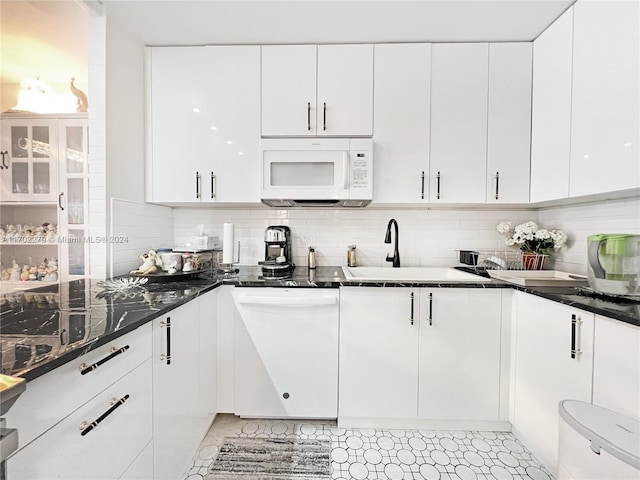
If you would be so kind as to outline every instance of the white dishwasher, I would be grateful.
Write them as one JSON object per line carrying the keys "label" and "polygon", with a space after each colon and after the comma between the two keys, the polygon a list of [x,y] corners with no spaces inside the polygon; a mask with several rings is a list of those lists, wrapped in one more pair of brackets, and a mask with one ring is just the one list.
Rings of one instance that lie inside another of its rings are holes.
{"label": "white dishwasher", "polygon": [[245,417],[280,418],[337,418],[338,374],[339,290],[321,288],[236,288],[232,291],[236,308],[235,329],[235,414]]}

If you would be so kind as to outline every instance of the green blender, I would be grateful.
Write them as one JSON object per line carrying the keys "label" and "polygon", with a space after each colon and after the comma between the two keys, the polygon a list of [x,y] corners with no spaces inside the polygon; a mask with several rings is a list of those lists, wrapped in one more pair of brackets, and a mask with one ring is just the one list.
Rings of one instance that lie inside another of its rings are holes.
{"label": "green blender", "polygon": [[640,295],[640,235],[628,234],[597,234],[588,237],[588,278],[590,287],[597,292],[619,295]]}

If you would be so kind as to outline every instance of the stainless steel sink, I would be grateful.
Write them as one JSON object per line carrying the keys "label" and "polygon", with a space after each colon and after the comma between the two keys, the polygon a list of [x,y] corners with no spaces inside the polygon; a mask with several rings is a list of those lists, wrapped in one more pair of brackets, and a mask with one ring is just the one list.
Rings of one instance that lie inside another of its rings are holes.
{"label": "stainless steel sink", "polygon": [[451,268],[443,267],[402,267],[398,268],[384,267],[370,267],[366,266],[356,267],[349,267],[343,266],[342,269],[345,276],[346,280],[361,281],[414,281],[469,282],[486,282],[490,280],[483,277]]}

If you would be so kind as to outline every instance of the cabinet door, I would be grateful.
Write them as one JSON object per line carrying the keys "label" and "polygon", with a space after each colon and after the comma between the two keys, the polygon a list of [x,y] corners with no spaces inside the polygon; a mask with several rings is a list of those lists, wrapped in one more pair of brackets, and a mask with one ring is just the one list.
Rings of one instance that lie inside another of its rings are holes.
{"label": "cabinet door", "polygon": [[271,46],[262,46],[262,136],[316,136],[316,55],[317,47],[313,45],[275,45]]}
{"label": "cabinet door", "polygon": [[213,46],[207,48],[208,76],[208,88],[212,93],[205,108],[200,112],[207,121],[203,125],[203,129],[208,135],[200,141],[206,146],[200,162],[200,168],[205,174],[202,180],[202,189],[203,201],[226,203],[260,202],[261,173],[260,144],[260,46]]}
{"label": "cabinet door", "polygon": [[500,378],[501,300],[501,291],[488,289],[437,288],[433,289],[422,289],[421,300],[419,359],[419,391],[418,414],[420,418],[436,419],[499,420]]}
{"label": "cabinet door", "polygon": [[[556,472],[558,445],[558,404],[561,400],[570,399],[591,402],[593,361],[593,337],[594,315],[589,313],[531,295],[518,292],[515,297],[516,314],[515,376],[513,426],[519,437],[549,470]],[[572,342],[572,330],[576,334]],[[572,355],[574,349],[579,352]]]}
{"label": "cabinet door", "polygon": [[640,419],[640,327],[632,325],[616,320],[596,315],[595,321],[593,391],[593,403],[608,409]]}
{"label": "cabinet door", "polygon": [[318,136],[372,136],[373,122],[373,45],[318,45],[316,129]]}
{"label": "cabinet door", "polygon": [[59,160],[59,175],[60,189],[58,206],[59,210],[59,236],[69,238],[60,245],[60,270],[63,281],[69,281],[89,274],[90,243],[83,240],[90,238],[89,201],[88,138],[88,121],[84,119],[67,119],[58,121]]}
{"label": "cabinet door", "polygon": [[486,180],[488,70],[488,43],[474,43],[472,44],[433,44],[432,50],[430,194],[430,201],[434,203],[485,203]]}
{"label": "cabinet door", "polygon": [[571,126],[571,109],[573,26],[573,7],[571,7],[533,42],[533,75],[530,202],[537,202],[568,197]]}
{"label": "cabinet door", "polygon": [[[371,287],[341,288],[340,309],[339,417],[417,418],[419,289],[395,288],[384,289]],[[412,312],[414,320],[410,320]]]}
{"label": "cabinet door", "polygon": [[[120,477],[151,440],[152,436],[151,403],[151,361],[148,360],[105,390],[11,457],[8,463],[8,478],[33,480],[58,478],[67,479],[100,479],[111,480]],[[107,412],[111,412],[89,431],[84,430]]]}
{"label": "cabinet door", "polygon": [[210,171],[200,170],[200,162],[217,135],[217,131],[210,128],[219,126],[214,123],[213,113],[208,107],[215,92],[210,88],[215,72],[209,67],[206,47],[158,47],[149,49],[148,109],[150,121],[147,127],[150,131],[151,152],[147,159],[147,178],[146,200],[152,202],[199,202],[203,199],[202,180]]}
{"label": "cabinet door", "polygon": [[421,203],[428,202],[430,103],[430,94],[431,44],[375,44],[374,81],[374,175],[373,201],[377,203]]}
{"label": "cabinet door", "polygon": [[153,417],[154,439],[154,479],[176,479],[182,474],[202,438],[199,427],[201,421],[199,395],[199,305],[196,299],[153,321]]}
{"label": "cabinet door", "polygon": [[610,1],[606,2],[577,2],[574,7],[573,103],[572,108],[570,190],[570,197],[640,187],[640,72],[640,3],[633,1]]}
{"label": "cabinet door", "polygon": [[531,120],[532,45],[528,42],[518,43],[491,43],[489,49],[488,136],[487,141],[487,203],[529,203],[530,142]]}
{"label": "cabinet door", "polygon": [[0,201],[36,201],[49,202],[57,200],[58,190],[57,172],[58,154],[55,120],[23,119],[3,119],[1,123],[0,164],[3,168],[0,171],[1,188],[0,193]]}
{"label": "cabinet door", "polygon": [[167,203],[200,202],[259,202],[260,174],[259,143],[259,46],[214,46],[209,47],[159,47],[150,49],[150,69],[151,155],[148,162],[150,172],[147,196],[148,201]]}

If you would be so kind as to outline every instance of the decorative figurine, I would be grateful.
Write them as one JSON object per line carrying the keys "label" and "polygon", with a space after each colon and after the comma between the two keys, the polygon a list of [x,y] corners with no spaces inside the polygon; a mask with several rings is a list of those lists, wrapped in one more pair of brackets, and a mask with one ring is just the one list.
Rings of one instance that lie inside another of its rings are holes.
{"label": "decorative figurine", "polygon": [[158,268],[156,262],[156,258],[157,256],[155,250],[151,250],[147,253],[142,253],[139,257],[143,262],[141,266],[136,270],[129,271],[132,274],[151,274],[157,272]]}
{"label": "decorative figurine", "polygon": [[70,89],[73,94],[77,99],[77,105],[76,112],[88,112],[88,99],[86,94],[74,85],[75,78],[71,78]]}
{"label": "decorative figurine", "polygon": [[21,277],[20,273],[20,269],[16,261],[14,259],[9,280],[13,282],[17,282],[20,281]]}
{"label": "decorative figurine", "polygon": [[58,267],[57,260],[54,258],[50,258],[52,259],[48,261],[47,269],[47,273],[42,280],[46,281],[51,282],[56,282],[58,279]]}

